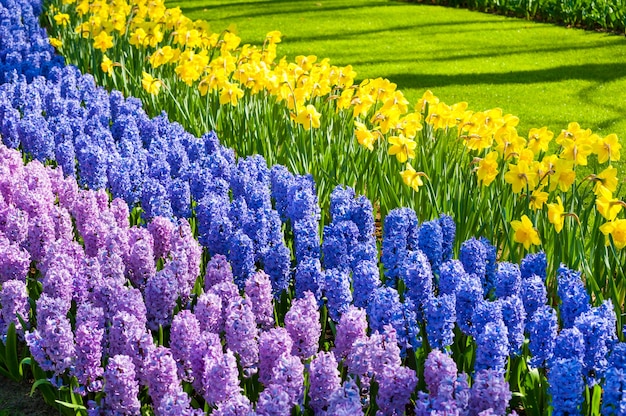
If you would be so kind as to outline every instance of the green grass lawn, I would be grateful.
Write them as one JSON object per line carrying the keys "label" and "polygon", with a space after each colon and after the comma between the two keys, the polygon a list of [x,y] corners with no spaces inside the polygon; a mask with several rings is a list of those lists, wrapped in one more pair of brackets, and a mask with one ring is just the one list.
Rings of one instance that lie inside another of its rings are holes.
{"label": "green grass lawn", "polygon": [[557,133],[573,120],[603,135],[616,132],[620,138],[626,139],[626,42],[624,36],[586,31],[457,9],[384,0],[334,0],[304,1],[270,0],[189,0],[167,2],[169,8],[178,4],[189,18],[207,20],[215,32],[231,27],[247,43],[260,44],[268,30],[280,30],[284,36],[277,53],[290,59],[302,54],[330,58],[333,65],[353,64],[359,78],[383,77],[395,82],[411,102],[415,102],[429,88],[447,104],[467,100],[470,109],[475,111],[498,107],[520,117],[519,133],[525,135],[531,127],[547,126]]}

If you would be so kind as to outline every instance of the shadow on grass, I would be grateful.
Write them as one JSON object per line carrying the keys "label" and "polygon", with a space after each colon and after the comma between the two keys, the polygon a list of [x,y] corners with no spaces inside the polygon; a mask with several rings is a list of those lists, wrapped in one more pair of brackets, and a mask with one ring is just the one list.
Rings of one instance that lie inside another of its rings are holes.
{"label": "shadow on grass", "polygon": [[388,78],[399,84],[409,88],[424,89],[454,85],[503,84],[525,84],[558,82],[576,79],[597,82],[611,82],[619,79],[626,78],[626,73],[624,69],[624,64],[594,64],[566,65],[545,69],[516,71],[492,73],[464,74],[437,74],[413,73],[403,73],[389,74]]}

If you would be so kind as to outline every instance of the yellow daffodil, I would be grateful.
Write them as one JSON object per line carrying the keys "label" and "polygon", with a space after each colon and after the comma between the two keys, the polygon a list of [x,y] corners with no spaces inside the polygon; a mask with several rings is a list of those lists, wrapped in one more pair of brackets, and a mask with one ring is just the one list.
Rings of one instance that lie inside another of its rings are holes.
{"label": "yellow daffodil", "polygon": [[559,234],[562,229],[564,224],[564,207],[560,196],[557,196],[556,202],[547,204],[548,208],[548,219],[550,223],[554,225],[555,231]]}
{"label": "yellow daffodil", "polygon": [[50,46],[51,44],[54,48],[59,49],[61,48],[63,44],[61,40],[59,38],[51,37],[47,40],[49,40]]}
{"label": "yellow daffodil", "polygon": [[162,81],[153,77],[148,72],[143,72],[142,77],[142,85],[145,90],[150,94],[154,95],[158,95],[162,86]]}
{"label": "yellow daffodil", "polygon": [[554,137],[554,133],[550,131],[545,126],[539,129],[535,128],[531,128],[528,135],[528,141],[527,146],[537,155],[540,151],[547,152],[549,148],[549,144]]}
{"label": "yellow daffodil", "polygon": [[573,161],[577,165],[586,166],[588,162],[587,161],[588,156],[593,152],[592,146],[584,141],[584,139],[577,141],[570,139],[564,139],[562,142],[562,146],[563,148],[560,155],[563,159]]}
{"label": "yellow daffodil", "polygon": [[536,186],[537,177],[537,173],[531,170],[530,166],[526,161],[520,160],[517,165],[510,163],[507,171],[504,176],[506,182],[512,185],[513,191],[515,193],[520,193],[522,189],[526,187],[533,188]]}
{"label": "yellow daffodil", "polygon": [[231,104],[229,105],[235,106],[238,104],[238,100],[243,97],[244,93],[242,89],[238,85],[234,83],[227,83],[222,89],[220,93],[220,105]]}
{"label": "yellow daffodil", "polygon": [[280,43],[281,41],[282,34],[280,31],[274,30],[276,31],[271,31],[267,33],[266,38],[267,41],[271,43]]}
{"label": "yellow daffodil", "polygon": [[596,206],[600,214],[605,218],[610,221],[616,218],[620,211],[621,211],[625,204],[624,202],[618,199],[613,197],[612,193],[604,188],[599,191],[599,194],[596,199]]}
{"label": "yellow daffodil", "polygon": [[498,161],[499,155],[497,151],[493,151],[488,154],[482,159],[478,163],[478,167],[476,171],[478,179],[484,186],[488,186],[494,181],[497,176],[499,172],[498,167]]}
{"label": "yellow daffodil", "polygon": [[563,192],[567,192],[570,188],[574,182],[576,178],[576,173],[573,169],[574,164],[572,161],[556,158],[553,168],[554,168],[554,172],[551,179],[550,186],[550,191],[554,191],[557,187]]}
{"label": "yellow daffodil", "polygon": [[102,30],[94,39],[94,48],[100,50],[104,52],[109,49],[113,46],[113,37],[111,36],[107,33],[103,31]]}
{"label": "yellow daffodil", "polygon": [[604,138],[597,141],[594,145],[594,151],[598,157],[598,162],[601,163],[616,161],[620,160],[620,151],[622,147],[616,134],[610,134]]}
{"label": "yellow daffodil", "polygon": [[175,51],[171,48],[172,47],[168,45],[158,49],[150,56],[149,61],[152,67],[156,68],[169,62],[175,57]]}
{"label": "yellow daffodil", "polygon": [[313,105],[310,104],[305,107],[300,109],[297,114],[295,118],[295,122],[302,125],[304,129],[308,131],[312,128],[320,128],[320,119],[321,115],[316,109]]}
{"label": "yellow daffodil", "polygon": [[144,46],[147,35],[146,31],[142,28],[140,27],[136,29],[130,34],[129,40],[128,40],[130,44],[138,48],[140,48]]}
{"label": "yellow daffodil", "polygon": [[511,221],[511,226],[515,232],[514,237],[514,241],[523,244],[527,251],[531,245],[540,245],[541,241],[537,231],[530,220],[526,215],[523,215],[520,220]]}
{"label": "yellow daffodil", "polygon": [[530,196],[529,207],[532,209],[537,210],[541,209],[548,199],[549,194],[546,192],[538,188],[533,191]]}
{"label": "yellow daffodil", "polygon": [[114,75],[113,74],[113,68],[115,64],[114,63],[106,54],[104,54],[100,66],[102,71],[110,76]]}
{"label": "yellow daffodil", "polygon": [[371,151],[374,149],[374,144],[377,140],[378,134],[374,135],[374,131],[369,130],[364,124],[360,122],[355,120],[354,123],[356,128],[355,131],[355,135],[359,144]]}
{"label": "yellow daffodil", "polygon": [[424,113],[426,110],[426,108],[439,103],[439,98],[434,95],[431,90],[427,90],[423,95],[418,101],[416,105],[415,110],[420,113]]}
{"label": "yellow daffodil", "polygon": [[54,14],[53,18],[57,25],[61,26],[65,26],[69,23],[70,19],[70,18],[69,14],[63,13],[59,13],[55,15]]}
{"label": "yellow daffodil", "polygon": [[402,178],[404,183],[409,186],[416,191],[418,191],[419,187],[423,186],[423,182],[421,178],[427,176],[422,172],[416,172],[410,163],[407,162],[406,169],[400,172]]}
{"label": "yellow daffodil", "polygon": [[391,155],[395,155],[399,163],[404,163],[409,159],[413,159],[415,156],[415,150],[417,143],[410,139],[408,139],[401,134],[397,136],[392,136],[388,138],[388,141],[391,146],[387,152]]}
{"label": "yellow daffodil", "polygon": [[618,182],[617,173],[617,169],[610,165],[600,173],[596,175],[592,175],[592,179],[595,183],[594,188],[594,192],[597,196],[599,194],[602,188],[614,193],[617,189]]}
{"label": "yellow daffodil", "polygon": [[616,247],[616,248],[621,249],[626,246],[626,219],[616,219],[606,223],[599,227],[600,231],[606,236],[606,245],[610,244],[609,236],[611,236]]}

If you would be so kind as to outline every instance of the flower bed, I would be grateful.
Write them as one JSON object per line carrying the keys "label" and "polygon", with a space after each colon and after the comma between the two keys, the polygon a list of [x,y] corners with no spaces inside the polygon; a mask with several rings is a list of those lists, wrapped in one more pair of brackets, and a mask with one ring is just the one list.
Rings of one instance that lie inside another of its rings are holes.
{"label": "flower bed", "polygon": [[20,379],[28,367],[50,403],[67,413],[114,414],[342,414],[425,414],[448,411],[464,414],[501,414],[522,409],[528,414],[593,412],[616,413],[623,395],[624,347],[618,340],[618,318],[610,300],[592,302],[579,273],[562,266],[554,273],[548,273],[549,254],[529,254],[517,263],[496,259],[497,248],[484,238],[459,241],[455,259],[456,224],[448,215],[422,222],[411,208],[395,208],[382,218],[382,236],[376,239],[373,203],[344,186],[333,188],[326,213],[320,207],[313,178],[295,175],[282,165],[269,166],[260,155],[238,159],[210,133],[197,138],[163,115],[149,119],[137,100],[97,87],[92,78],[62,64],[40,40],[45,39],[28,2],[2,1],[0,15],[3,29],[25,42],[0,41],[5,81],[0,87],[0,120],[2,140],[23,152],[0,146],[0,329],[3,335],[0,363],[2,373]]}

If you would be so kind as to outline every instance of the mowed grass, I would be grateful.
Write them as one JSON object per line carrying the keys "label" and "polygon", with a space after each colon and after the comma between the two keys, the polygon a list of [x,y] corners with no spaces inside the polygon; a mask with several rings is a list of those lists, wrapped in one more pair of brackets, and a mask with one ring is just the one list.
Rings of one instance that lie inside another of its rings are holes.
{"label": "mowed grass", "polygon": [[337,65],[351,64],[358,73],[358,79],[383,77],[395,82],[413,104],[428,88],[448,105],[465,100],[471,110],[479,111],[497,107],[520,118],[519,133],[525,136],[531,127],[547,126],[557,134],[573,120],[601,135],[617,133],[620,138],[626,138],[626,38],[618,35],[581,30],[458,9],[386,0],[333,0],[305,1],[267,0],[187,0],[167,2],[168,7],[180,6],[189,18],[207,20],[214,32],[232,28],[246,43],[261,44],[267,32],[277,29],[283,33],[283,40],[278,49],[278,56],[285,56],[291,60],[298,55],[315,55]]}

